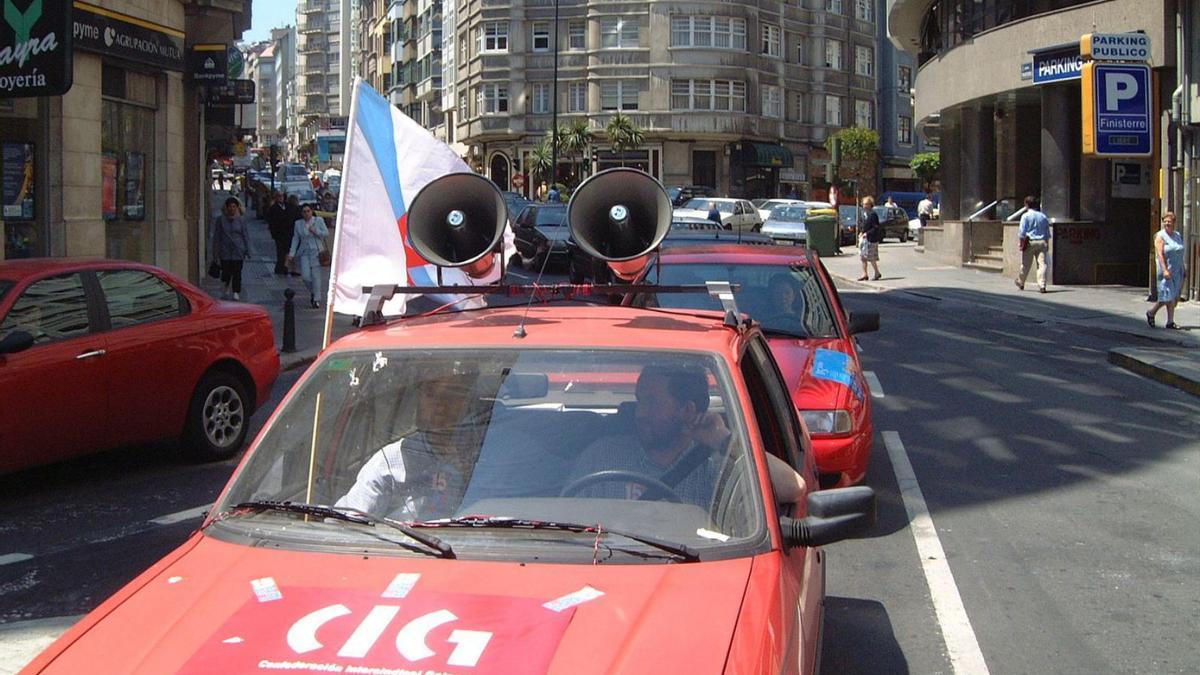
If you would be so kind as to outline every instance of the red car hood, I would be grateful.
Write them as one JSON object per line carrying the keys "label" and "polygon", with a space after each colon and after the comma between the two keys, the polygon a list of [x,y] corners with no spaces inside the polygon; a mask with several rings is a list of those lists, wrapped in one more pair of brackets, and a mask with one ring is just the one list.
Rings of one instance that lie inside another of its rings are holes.
{"label": "red car hood", "polygon": [[[382,557],[276,550],[231,544],[203,536],[193,549],[132,582],[141,586],[119,605],[104,605],[69,632],[33,665],[55,673],[106,672],[120,673],[361,672],[391,672],[478,673],[585,673],[640,672],[719,673],[723,669],[751,569],[752,558],[684,564],[633,565],[537,564]],[[599,594],[569,607],[571,594],[594,588]]]}
{"label": "red car hood", "polygon": [[[801,410],[818,410],[847,409],[853,396],[851,389],[845,383],[824,375],[820,368],[814,369],[815,361],[823,349],[845,354],[839,339],[799,339],[771,334],[768,342],[783,375],[791,390],[795,405]],[[848,372],[847,377],[858,386],[859,376],[857,372]]]}

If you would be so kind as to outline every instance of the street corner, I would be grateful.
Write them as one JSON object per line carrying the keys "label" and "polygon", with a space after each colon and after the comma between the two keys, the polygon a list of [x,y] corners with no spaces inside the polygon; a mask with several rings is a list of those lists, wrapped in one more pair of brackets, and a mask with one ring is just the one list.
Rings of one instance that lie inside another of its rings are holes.
{"label": "street corner", "polygon": [[1200,396],[1200,355],[1195,348],[1179,346],[1146,348],[1124,347],[1109,349],[1108,362],[1139,375],[1186,392],[1195,396]]}

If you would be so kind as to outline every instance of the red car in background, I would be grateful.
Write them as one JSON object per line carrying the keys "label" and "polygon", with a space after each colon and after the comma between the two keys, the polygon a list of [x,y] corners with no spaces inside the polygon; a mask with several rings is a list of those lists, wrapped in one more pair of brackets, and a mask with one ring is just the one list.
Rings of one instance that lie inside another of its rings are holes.
{"label": "red car in background", "polygon": [[243,444],[254,409],[266,400],[280,369],[270,318],[262,307],[216,301],[200,289],[157,267],[119,260],[35,259],[0,262],[0,472],[9,472],[106,449],[182,435],[190,456],[207,461],[232,456]]}
{"label": "red car in background", "polygon": [[[665,285],[728,281],[741,286],[735,295],[739,310],[760,323],[791,392],[795,404],[812,437],[814,453],[823,487],[859,484],[867,471],[873,436],[870,394],[853,335],[879,329],[878,312],[846,313],[830,277],[814,252],[796,247],[724,244],[664,250],[645,272],[641,280]],[[660,294],[629,297],[627,304],[668,308],[721,309],[716,299],[698,294]]]}

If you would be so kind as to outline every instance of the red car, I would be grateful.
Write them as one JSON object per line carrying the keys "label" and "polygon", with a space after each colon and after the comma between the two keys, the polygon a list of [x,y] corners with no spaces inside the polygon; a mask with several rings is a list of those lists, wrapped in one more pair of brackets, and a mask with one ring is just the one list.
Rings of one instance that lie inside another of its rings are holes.
{"label": "red car", "polygon": [[267,398],[280,369],[270,318],[261,307],[215,301],[202,290],[154,266],[115,260],[36,259],[0,262],[0,472],[8,472],[115,447],[181,436],[193,457],[209,460],[232,456],[243,444],[253,410]]}
{"label": "red car", "polygon": [[[870,396],[853,335],[879,329],[878,312],[846,313],[830,277],[815,253],[795,247],[722,244],[662,250],[658,260],[647,268],[642,279],[667,285],[727,281],[741,286],[734,296],[740,310],[759,322],[784,375],[797,408],[811,435],[816,462],[824,486],[845,486],[860,483],[868,467],[873,436]],[[626,301],[631,305],[720,309],[715,299],[693,294],[662,294],[655,296],[635,296]]]}

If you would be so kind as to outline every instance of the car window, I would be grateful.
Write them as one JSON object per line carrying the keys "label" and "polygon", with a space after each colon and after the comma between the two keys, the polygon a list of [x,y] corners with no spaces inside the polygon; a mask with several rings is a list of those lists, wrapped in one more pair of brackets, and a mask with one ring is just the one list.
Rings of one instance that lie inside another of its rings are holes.
{"label": "car window", "polygon": [[769,348],[759,340],[752,340],[742,361],[742,371],[752,403],[752,411],[755,416],[763,444],[766,451],[786,461],[794,468],[802,467],[802,449],[798,441],[801,437],[799,424],[796,419],[792,401],[781,381],[781,376],[771,357]]}
{"label": "car window", "polygon": [[33,283],[20,295],[0,325],[0,340],[16,330],[29,331],[34,337],[36,344],[83,335],[89,332],[89,322],[87,301],[82,280],[79,274],[68,274],[43,279]]}
{"label": "car window", "polygon": [[15,284],[13,281],[0,279],[0,301],[3,301],[9,291]]}
{"label": "car window", "polygon": [[807,210],[804,206],[777,206],[770,212],[770,219],[775,220],[796,222],[797,221],[802,221],[806,218]]}
{"label": "car window", "polygon": [[[675,351],[532,348],[524,349],[403,349],[333,354],[318,362],[275,416],[218,507],[222,513],[249,499],[333,504],[403,521],[426,521],[469,514],[593,524],[685,544],[707,556],[758,544],[765,531],[761,492],[750,456],[746,421],[725,362],[710,355]],[[452,544],[458,557],[510,555],[592,562],[596,534],[506,531],[506,535],[440,527],[435,534]],[[230,527],[254,528],[255,537],[271,536],[270,523],[278,524],[279,546],[331,545],[340,541],[348,548],[379,547],[384,531],[333,529],[318,520],[266,512],[247,520],[229,520]],[[602,562],[668,562],[632,541],[605,542]],[[717,440],[701,439],[683,422],[707,415],[732,433]],[[672,494],[651,494],[655,480],[666,485]]]}
{"label": "car window", "polygon": [[105,296],[111,329],[115,329],[179,316],[186,312],[187,303],[172,286],[153,274],[140,270],[105,270],[98,272],[97,276]]}
{"label": "car window", "polygon": [[566,224],[567,209],[564,207],[541,207],[535,210],[535,226],[561,226]]}
{"label": "car window", "polygon": [[[779,265],[724,263],[653,264],[645,277],[666,285],[702,284],[708,281],[728,281],[740,286],[734,295],[740,311],[748,314],[761,323],[765,332],[800,337],[838,337],[838,329],[823,287],[811,267],[803,264]],[[679,293],[639,298],[639,303],[671,308],[722,310],[720,302],[708,295]]]}
{"label": "car window", "polygon": [[[706,211],[710,208],[710,204],[709,200],[696,198],[688,201],[684,204],[684,208],[691,209],[702,210]],[[717,206],[720,210],[720,205]]]}

